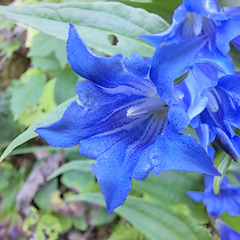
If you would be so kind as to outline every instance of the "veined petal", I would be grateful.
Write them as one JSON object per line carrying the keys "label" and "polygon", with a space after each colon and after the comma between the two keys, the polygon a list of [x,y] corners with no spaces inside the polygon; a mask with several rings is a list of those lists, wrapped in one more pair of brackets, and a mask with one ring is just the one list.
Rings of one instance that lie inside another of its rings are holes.
{"label": "veined petal", "polygon": [[195,63],[208,63],[214,66],[226,74],[234,74],[235,71],[233,62],[231,57],[226,55],[223,55],[216,47],[212,46],[212,48],[210,52],[209,49],[207,45],[204,45],[206,46],[202,48],[200,53],[195,59]]}
{"label": "veined petal", "polygon": [[207,148],[210,141],[209,140],[209,126],[206,124],[201,124],[199,128],[196,129],[197,135],[198,133],[199,141],[201,145],[205,150],[207,153],[208,148]]}
{"label": "veined petal", "polygon": [[[138,180],[144,180],[148,175],[152,168],[151,167],[145,168],[139,168],[138,162],[139,160],[139,156],[144,149],[149,145],[153,143],[159,133],[161,133],[166,128],[167,122],[166,114],[161,117],[156,113],[154,114],[149,114],[147,118],[140,124],[135,129],[131,129],[128,134],[117,141],[111,146],[96,159],[96,164],[92,164],[92,171],[96,176],[106,202],[108,213],[110,213],[117,207],[123,204],[131,188],[132,178],[136,178]],[[145,163],[148,163],[148,159],[145,159]],[[103,143],[99,142],[100,146]]]}
{"label": "veined petal", "polygon": [[143,78],[149,77],[148,76],[149,71],[149,67],[146,63],[143,57],[137,54],[132,54],[128,57],[124,58],[123,62],[124,66],[128,71],[133,73],[134,74]]}
{"label": "veined petal", "polygon": [[189,93],[190,97],[189,102],[185,101],[187,106],[187,112],[190,118],[191,119],[192,119],[199,114],[204,110],[208,102],[208,98],[205,95],[206,91],[207,92],[217,85],[218,79],[217,69],[209,64],[195,64],[190,70],[188,75],[186,79],[184,80],[183,84],[185,84]]}
{"label": "veined petal", "polygon": [[150,163],[153,168],[152,172],[156,175],[164,171],[175,170],[205,173],[211,175],[220,175],[214,166],[212,161],[205,150],[200,146],[195,138],[189,135],[184,134],[175,132],[171,128],[167,128],[163,133],[159,135],[154,143],[146,148],[141,155],[139,165],[146,161],[146,159],[150,159]]}
{"label": "veined petal", "polygon": [[[35,132],[45,139],[47,143],[55,147],[70,147],[74,145],[78,144],[81,139],[81,137],[79,133],[79,125],[84,123],[82,123],[82,121],[86,112],[87,112],[85,107],[85,110],[84,107],[80,106],[76,101],[73,101],[68,107],[64,113],[62,118],[58,121],[52,124],[42,127],[36,129]],[[80,119],[81,123],[79,124],[78,122]]]}
{"label": "veined petal", "polygon": [[[223,118],[225,123],[236,128],[240,128],[240,95],[238,95],[233,88],[233,92],[229,91],[224,91],[226,90],[222,88],[218,88],[218,93],[221,99],[221,105],[223,113]],[[238,87],[236,82],[236,84],[236,90]],[[235,97],[236,95],[236,99]]]}
{"label": "veined petal", "polygon": [[229,52],[230,49],[229,42],[240,35],[239,27],[240,21],[240,14],[239,14],[228,18],[226,21],[222,21],[217,27],[216,42],[217,49],[218,48],[224,56],[225,55]]}
{"label": "veined petal", "polygon": [[[67,54],[68,60],[72,68],[76,73],[82,77],[92,81],[97,84],[109,88],[113,88],[125,83],[134,79],[134,75],[129,72],[124,70],[123,64],[122,62],[123,58],[121,54],[116,55],[111,57],[100,57],[95,55],[90,49],[82,40],[79,36],[74,26],[75,25],[70,24],[69,31],[69,35],[67,43]],[[137,64],[135,60],[135,65]],[[139,64],[142,66],[142,63]]]}
{"label": "veined petal", "polygon": [[152,80],[156,87],[159,95],[169,106],[174,103],[179,102],[175,98],[173,92],[173,85],[174,79],[180,76],[191,63],[194,57],[205,44],[207,40],[205,36],[201,36],[194,39],[190,41],[183,41],[177,44],[174,44],[157,48],[152,61],[152,66],[150,72],[150,79]]}
{"label": "veined petal", "polygon": [[36,132],[45,139],[51,145],[57,147],[69,147],[78,143],[82,140],[101,133],[117,128],[128,128],[131,123],[138,119],[128,119],[126,115],[128,109],[134,101],[141,98],[141,96],[129,96],[122,94],[110,94],[103,90],[102,88],[95,85],[87,80],[77,84],[77,90],[79,97],[79,101],[72,102],[65,112],[60,120],[52,124],[36,129]]}
{"label": "veined petal", "polygon": [[230,76],[225,76],[220,78],[219,80],[219,84],[218,84],[223,90],[227,92],[229,96],[230,96],[236,101],[240,104],[240,75],[228,75]]}
{"label": "veined petal", "polygon": [[223,20],[226,18],[220,7],[217,2],[217,0],[206,0],[196,1],[188,0],[184,0],[183,3],[187,10],[187,11],[196,13],[201,15],[207,17],[217,20]]}
{"label": "veined petal", "polygon": [[185,129],[186,129],[190,122],[190,119],[186,112],[181,106],[177,105],[171,105],[173,106],[169,107],[168,116],[167,114],[169,122],[176,131],[180,132]]}
{"label": "veined petal", "polygon": [[175,42],[181,40],[181,36],[178,34],[176,32],[178,28],[181,23],[185,19],[187,12],[184,6],[182,5],[180,5],[174,12],[172,20],[172,24],[164,31],[160,33],[145,35],[141,35],[139,38],[147,42],[156,48],[162,45],[163,43],[167,45]]}
{"label": "veined petal", "polygon": [[240,159],[240,137],[232,131],[232,132],[231,136],[228,132],[225,132],[221,129],[220,128],[216,128],[216,131],[217,135],[215,140],[214,143],[221,148],[228,154],[233,158],[233,160],[237,161],[237,159]]}

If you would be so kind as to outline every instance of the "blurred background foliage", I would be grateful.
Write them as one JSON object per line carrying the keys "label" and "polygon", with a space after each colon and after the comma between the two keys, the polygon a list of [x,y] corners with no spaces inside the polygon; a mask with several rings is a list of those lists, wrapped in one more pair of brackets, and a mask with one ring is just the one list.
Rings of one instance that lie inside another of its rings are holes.
{"label": "blurred background foliage", "polygon": [[[172,172],[167,172],[154,177],[150,176],[143,182],[134,181],[132,190],[125,204],[110,215],[106,213],[104,201],[94,175],[90,172],[90,165],[94,162],[79,155],[79,145],[65,150],[49,147],[42,138],[37,137],[25,143],[15,150],[0,165],[0,239],[47,239],[51,240],[60,239],[78,240],[85,239],[133,240],[142,239],[200,240],[219,239],[202,204],[193,202],[185,193],[190,190],[203,190],[203,174]],[[43,33],[21,24],[15,24],[2,16],[0,22],[0,155],[13,139],[33,123],[51,110],[68,99],[76,95],[75,83],[82,80],[71,69],[67,61],[65,41]],[[159,14],[170,24],[173,10],[180,4],[182,0],[133,0],[129,1],[119,0],[119,2],[135,7],[143,8],[150,12]],[[225,214],[221,218],[240,232],[240,219],[231,217]],[[49,2],[57,3],[64,1],[48,0],[18,0],[13,3],[19,6],[25,4],[33,4]],[[115,34],[109,40],[113,46],[117,44]],[[108,51],[104,52],[94,49],[99,54],[108,56]],[[1,1],[1,5],[10,5],[12,1]],[[94,1],[84,0],[89,3]]]}

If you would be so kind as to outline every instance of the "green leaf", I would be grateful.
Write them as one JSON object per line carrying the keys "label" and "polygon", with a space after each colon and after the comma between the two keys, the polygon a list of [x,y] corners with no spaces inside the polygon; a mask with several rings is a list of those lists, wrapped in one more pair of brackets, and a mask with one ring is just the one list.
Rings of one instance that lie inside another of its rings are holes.
{"label": "green leaf", "polygon": [[91,211],[89,215],[89,220],[91,225],[94,226],[98,226],[112,222],[116,217],[116,214],[112,213],[114,214],[108,214],[106,211],[106,209],[101,207],[100,209]]}
{"label": "green leaf", "polygon": [[42,117],[51,110],[56,107],[56,105],[54,101],[54,87],[56,82],[55,80],[57,79],[51,79],[46,83],[44,87],[42,96],[41,97],[38,101],[38,103],[34,106],[30,106],[19,116],[18,121],[19,125],[23,126],[24,128],[29,127],[32,123],[36,121]]}
{"label": "green leaf", "polygon": [[[222,174],[220,177],[216,176],[214,177],[213,186],[214,193],[217,194],[219,193],[221,182],[224,176],[227,171],[227,170],[231,164],[231,160],[230,156],[225,153],[223,156],[224,156],[224,157],[218,167],[217,166],[218,171]],[[222,156],[222,152],[220,155]]]}
{"label": "green leaf", "polygon": [[57,190],[58,183],[57,179],[53,179],[53,180],[49,182],[42,188],[37,192],[34,198],[34,201],[40,209],[46,212],[51,212],[51,194],[55,191]]}
{"label": "green leaf", "polygon": [[95,178],[92,172],[90,172],[90,166],[89,168],[89,172],[80,172],[76,170],[72,170],[64,173],[61,177],[61,179],[60,179],[62,184],[75,191],[78,192],[85,193],[90,191],[88,190],[92,188],[92,184],[95,182]]}
{"label": "green leaf", "polygon": [[228,225],[240,233],[240,216],[231,216],[226,213],[224,213],[220,216],[220,220],[221,219]]}
{"label": "green leaf", "polygon": [[1,131],[0,138],[0,153],[1,155],[2,148],[12,140],[18,133],[17,127],[15,126],[15,122],[14,122],[12,113],[10,109],[10,101],[9,97],[10,97],[9,93],[7,91],[3,92],[0,91],[0,127]]}
{"label": "green leaf", "polygon": [[[44,33],[58,38],[63,40],[67,39],[69,22],[75,24],[80,35],[89,46],[99,51],[112,55],[120,52],[127,56],[134,52],[146,56],[151,57],[154,51],[153,47],[138,38],[140,35],[160,32],[166,29],[169,25],[160,16],[149,13],[143,9],[139,9],[124,5],[125,4],[114,2],[97,2],[93,3],[73,2],[72,3],[44,4],[27,5],[19,7],[9,6],[0,6],[0,14],[17,22],[23,23]],[[117,40],[117,44],[113,45],[109,39],[113,35]]]}
{"label": "green leaf", "polygon": [[61,69],[60,65],[58,61],[53,53],[49,54],[51,55],[45,56],[35,57],[31,57],[31,60],[32,64],[35,68],[39,68],[43,71],[57,71],[61,70]]}
{"label": "green leaf", "polygon": [[197,191],[201,191],[203,188],[203,175],[196,173],[189,173],[177,171],[172,171],[168,172],[164,172],[156,176],[150,175],[146,180],[142,182],[133,180],[133,190],[139,192],[143,194],[147,197],[150,198],[160,204],[168,202],[170,204],[178,204],[179,208],[180,204],[188,207],[188,212],[190,209],[190,215],[200,223],[198,224],[204,224],[208,222],[208,217],[206,213],[205,208],[202,203],[197,203],[188,197],[187,192],[192,190]]}
{"label": "green leaf", "polygon": [[86,231],[87,227],[88,227],[85,217],[71,217],[72,222],[74,226],[77,230],[84,231]]}
{"label": "green leaf", "polygon": [[133,226],[129,224],[124,224],[126,225],[119,224],[114,230],[109,239],[107,240],[142,240],[146,239],[146,238],[142,232],[141,232]]}
{"label": "green leaf", "polygon": [[[143,8],[150,12],[158,14],[170,23],[172,19],[172,15],[174,11],[182,2],[182,0],[148,0],[144,1],[138,0],[133,0],[129,1],[125,0],[120,0],[120,2],[121,2],[134,7],[138,7]],[[231,0],[234,1],[236,0]]]}
{"label": "green leaf", "polygon": [[239,57],[240,59],[240,54],[239,50],[232,45],[231,44],[231,49],[229,53],[227,54],[232,57],[235,68],[235,71],[240,71],[240,64]]}
{"label": "green leaf", "polygon": [[37,224],[36,238],[39,239],[45,239],[46,235],[48,236],[49,240],[59,239],[59,235],[63,230],[60,222],[57,217],[54,216],[49,214],[45,214],[41,215]]}
{"label": "green leaf", "polygon": [[50,180],[68,171],[73,170],[79,171],[82,172],[91,172],[90,168],[91,166],[94,162],[93,160],[75,160],[77,161],[73,161],[66,163],[57,169],[53,174],[49,176],[48,180]]}
{"label": "green leaf", "polygon": [[[34,64],[39,64],[40,60],[39,59],[44,59],[48,60],[47,56],[50,55],[52,56],[52,61],[55,60],[59,64],[55,64],[62,69],[67,63],[66,42],[62,40],[43,33],[39,33],[38,35],[34,37],[32,44],[32,45],[28,54],[29,57],[36,62],[36,58],[37,60],[38,58],[38,62]],[[46,66],[43,67],[46,68]]]}
{"label": "green leaf", "polygon": [[73,97],[74,98],[69,99],[54,109],[52,110],[30,126],[29,128],[19,135],[10,143],[3,153],[0,158],[0,162],[1,161],[7,156],[17,147],[31,139],[37,136],[36,132],[35,134],[35,129],[42,126],[47,125],[56,121],[60,119],[68,105],[73,101],[77,99],[77,96]]}
{"label": "green leaf", "polygon": [[6,41],[6,39],[0,38],[0,48],[2,52],[6,54],[9,58],[12,56],[13,52],[14,52],[20,48],[22,43],[20,38],[14,38],[12,42]]}
{"label": "green leaf", "polygon": [[15,121],[23,111],[24,112],[27,107],[30,106],[37,104],[37,103],[43,92],[44,87],[46,80],[46,76],[42,74],[40,75],[32,75],[27,82],[22,83],[18,81],[14,81],[13,84],[10,89],[11,89],[12,98],[11,99],[11,110],[14,116]]}
{"label": "green leaf", "polygon": [[[211,237],[207,229],[205,229],[197,224],[195,220],[189,216],[174,208],[166,202],[160,205],[153,202],[147,201],[143,199],[129,196],[125,202],[124,205],[116,209],[115,212],[130,222],[152,240],[187,240],[206,240],[210,240]],[[93,203],[101,206],[105,206],[104,197],[99,193],[94,193],[90,194],[75,195],[68,200],[73,201],[79,201],[79,200]]]}
{"label": "green leaf", "polygon": [[66,69],[68,70],[61,71],[59,75],[57,77],[55,86],[54,91],[54,97],[56,104],[59,104],[63,102],[69,98],[75,96],[76,92],[75,85],[77,81],[78,77],[71,69]]}
{"label": "green leaf", "polygon": [[218,0],[219,5],[222,7],[239,7],[240,5],[240,0]]}
{"label": "green leaf", "polygon": [[188,76],[189,72],[188,70],[187,72],[186,72],[179,77],[174,80],[174,84],[177,84],[178,85]]}

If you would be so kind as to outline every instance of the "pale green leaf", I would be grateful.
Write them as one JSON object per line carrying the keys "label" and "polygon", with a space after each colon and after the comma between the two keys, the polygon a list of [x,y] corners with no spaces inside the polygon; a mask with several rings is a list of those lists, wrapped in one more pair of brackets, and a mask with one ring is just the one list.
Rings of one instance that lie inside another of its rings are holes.
{"label": "pale green leaf", "polygon": [[62,40],[52,36],[41,33],[34,37],[28,56],[30,57],[34,60],[36,58],[42,57],[44,59],[43,57],[45,57],[46,61],[48,60],[47,56],[51,54],[54,54],[55,59],[57,60],[61,67],[62,68],[66,65],[67,61],[66,42]]}
{"label": "pale green leaf", "polygon": [[56,103],[59,104],[63,102],[67,99],[74,96],[76,93],[75,85],[77,81],[78,77],[71,69],[67,69],[65,70],[60,72],[57,77],[55,86],[54,91],[54,98]]}
{"label": "pale green leaf", "polygon": [[154,200],[159,204],[167,202],[172,205],[177,204],[179,208],[183,205],[188,207],[189,214],[201,224],[204,224],[208,222],[208,216],[202,203],[197,203],[188,197],[187,192],[190,191],[201,191],[203,187],[203,175],[196,173],[189,173],[177,171],[171,171],[169,172],[164,172],[156,176],[151,175],[144,181],[133,181],[133,190],[141,193],[147,196]]}
{"label": "pale green leaf", "polygon": [[27,107],[30,106],[37,104],[37,103],[43,92],[44,87],[46,80],[46,76],[42,74],[43,75],[32,75],[28,81],[23,83],[19,81],[12,82],[15,83],[11,87],[11,96],[12,94],[11,103],[11,110],[14,116],[15,121],[23,111],[24,112]]}
{"label": "pale green leaf", "polygon": [[90,169],[91,165],[95,162],[92,160],[75,160],[77,161],[73,161],[66,163],[57,169],[53,174],[49,176],[48,180],[50,180],[64,173],[69,171],[74,170],[82,172],[88,172],[92,171]]}
{"label": "pale green leaf", "polygon": [[16,148],[22,144],[33,138],[37,136],[36,132],[35,134],[35,129],[38,127],[44,126],[54,122],[58,120],[62,117],[63,113],[69,104],[73,101],[77,99],[77,96],[70,99],[69,99],[54,109],[52,110],[30,126],[29,128],[19,135],[10,143],[3,153],[0,158],[0,162],[1,161],[7,156]]}
{"label": "pale green leaf", "polygon": [[[138,0],[131,0],[133,1],[125,0],[118,0],[121,2],[131,6],[136,7],[143,8],[150,12],[159,14],[159,15],[170,23],[172,19],[172,15],[174,11],[182,2],[182,0],[142,0],[144,1]],[[110,1],[112,0],[108,0]],[[235,0],[231,0],[233,1]]]}
{"label": "pale green leaf", "polygon": [[90,167],[89,167],[87,172],[76,170],[71,170],[64,173],[63,174],[60,179],[61,183],[70,189],[74,190],[75,192],[88,193],[92,186],[95,182],[95,178],[92,172],[90,172]]}
{"label": "pale green leaf", "polygon": [[58,61],[53,53],[51,53],[51,54],[47,56],[31,57],[31,60],[32,64],[35,68],[39,68],[43,71],[57,71],[61,70],[61,67]]}
{"label": "pale green leaf", "polygon": [[[154,51],[154,48],[138,38],[140,35],[160,32],[166,29],[169,25],[159,16],[148,12],[142,9],[135,8],[116,2],[97,2],[93,3],[71,2],[72,3],[45,4],[25,5],[20,7],[8,6],[7,7],[1,6],[0,9],[0,14],[17,22],[23,23],[40,31],[46,34],[50,35],[66,41],[68,34],[68,23],[70,22],[76,25],[76,27],[80,35],[89,46],[99,51],[112,55],[121,52],[126,56],[134,52],[146,56],[151,57]],[[109,39],[113,35],[117,40],[117,44],[113,45]]]}

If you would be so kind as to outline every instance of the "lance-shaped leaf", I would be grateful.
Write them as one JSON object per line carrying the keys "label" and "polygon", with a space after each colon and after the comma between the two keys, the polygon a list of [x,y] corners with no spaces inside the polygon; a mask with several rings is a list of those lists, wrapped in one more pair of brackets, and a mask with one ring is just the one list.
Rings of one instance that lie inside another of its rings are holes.
{"label": "lance-shaped leaf", "polygon": [[[159,204],[145,200],[140,198],[129,196],[126,201],[124,205],[115,210],[115,214],[116,213],[123,217],[131,223],[148,237],[153,240],[198,240],[210,240],[211,238],[208,230],[198,225],[198,224],[194,219],[189,216],[189,212],[185,204],[175,205],[170,205],[168,201],[162,202],[162,204]],[[83,194],[74,196],[68,200],[75,201],[84,201],[93,203],[101,206],[105,206],[104,199],[100,193],[92,193],[90,194]]]}
{"label": "lance-shaped leaf", "polygon": [[67,40],[68,27],[68,23],[71,23],[75,25],[80,35],[87,44],[97,50],[112,55],[121,52],[125,55],[129,55],[133,52],[146,56],[151,57],[155,49],[138,38],[139,35],[149,34],[164,31],[169,25],[159,16],[148,12],[142,9],[135,8],[119,3],[109,2],[81,3],[49,3],[45,4],[25,5],[20,7],[8,6],[6,7],[0,6],[0,14],[14,21],[22,23],[34,28],[42,32],[64,40]]}
{"label": "lance-shaped leaf", "polygon": [[0,162],[6,157],[16,148],[22,144],[33,138],[37,136],[37,135],[34,130],[38,127],[53,122],[57,120],[61,117],[63,113],[66,109],[70,102],[71,102],[77,98],[75,97],[74,97],[67,100],[51,111],[35,122],[27,129],[22,133],[15,138],[8,146],[0,157]]}

